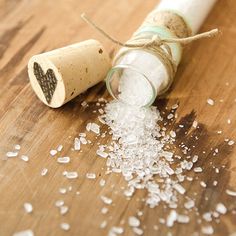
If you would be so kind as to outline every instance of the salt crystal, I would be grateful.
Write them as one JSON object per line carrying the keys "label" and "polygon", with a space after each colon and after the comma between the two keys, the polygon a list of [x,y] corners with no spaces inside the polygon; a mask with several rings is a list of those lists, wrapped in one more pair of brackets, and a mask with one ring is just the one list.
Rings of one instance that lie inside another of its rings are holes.
{"label": "salt crystal", "polygon": [[229,146],[234,145],[235,142],[232,140],[231,139],[228,143]]}
{"label": "salt crystal", "polygon": [[80,139],[76,137],[74,140],[74,150],[78,151],[79,149],[80,151]]}
{"label": "salt crystal", "polygon": [[69,210],[69,207],[67,206],[61,206],[60,209],[60,213],[61,215],[65,215]]}
{"label": "salt crystal", "polygon": [[23,155],[21,156],[21,160],[22,160],[26,162],[30,161],[29,160],[29,157],[25,155]]}
{"label": "salt crystal", "polygon": [[203,234],[210,235],[212,235],[214,232],[214,230],[212,226],[202,226],[201,230]]}
{"label": "salt crystal", "polygon": [[171,112],[167,117],[167,119],[172,119],[174,116]]}
{"label": "salt crystal", "polygon": [[88,123],[86,126],[86,130],[89,132],[91,129],[91,123]]}
{"label": "salt crystal", "polygon": [[101,179],[99,183],[101,187],[105,186],[106,181],[103,179]]}
{"label": "salt crystal", "polygon": [[103,214],[107,214],[108,212],[108,208],[104,207],[101,209],[101,213]]}
{"label": "salt crystal", "polygon": [[214,99],[213,101],[210,97],[208,100],[207,98],[207,103],[212,106],[214,105]]}
{"label": "salt crystal", "polygon": [[26,230],[14,233],[13,236],[34,236],[34,234],[32,230],[28,229],[29,230]]}
{"label": "salt crystal", "polygon": [[88,142],[85,137],[80,137],[80,142],[84,145],[86,145]]}
{"label": "salt crystal", "polygon": [[217,186],[218,182],[217,181],[213,181],[213,186]]}
{"label": "salt crystal", "polygon": [[177,214],[175,210],[171,210],[170,214],[167,216],[166,226],[168,227],[172,227],[174,224],[174,223],[177,219]]}
{"label": "salt crystal", "polygon": [[216,211],[220,213],[221,214],[226,214],[227,210],[227,209],[223,203],[218,203],[216,206]]}
{"label": "salt crystal", "polygon": [[173,104],[175,105],[171,105],[173,106],[171,107],[173,110],[178,108],[178,104]]}
{"label": "salt crystal", "polygon": [[195,120],[194,119],[192,126],[194,127],[192,128],[197,128],[198,124],[199,123]]}
{"label": "salt crystal", "polygon": [[186,190],[179,184],[176,184],[173,186],[174,188],[175,189],[181,194],[184,194]]}
{"label": "salt crystal", "polygon": [[100,132],[100,126],[95,123],[92,123],[90,129],[91,131],[97,134],[101,133]]}
{"label": "salt crystal", "polygon": [[236,197],[236,191],[234,191],[227,189],[226,192],[228,195]]}
{"label": "salt crystal", "polygon": [[18,152],[10,152],[12,151],[6,153],[7,158],[8,157],[16,157],[18,154]]}
{"label": "salt crystal", "polygon": [[82,107],[84,107],[88,106],[87,102],[85,101],[84,100],[81,104]]}
{"label": "salt crystal", "polygon": [[193,200],[189,200],[188,202],[184,203],[184,207],[187,209],[189,209],[193,208],[195,204]]}
{"label": "salt crystal", "polygon": [[105,204],[110,205],[112,203],[112,199],[109,198],[105,196],[101,196],[101,199]]}
{"label": "salt crystal", "polygon": [[57,151],[60,152],[62,151],[63,147],[63,145],[59,145],[57,148]]}
{"label": "salt crystal", "polygon": [[59,192],[62,194],[65,194],[67,192],[66,188],[59,188]]}
{"label": "salt crystal", "polygon": [[207,222],[211,222],[212,221],[212,217],[211,212],[207,212],[203,214],[203,219],[207,221]]}
{"label": "salt crystal", "polygon": [[47,168],[43,168],[41,172],[41,176],[45,176],[47,174],[48,170]]}
{"label": "salt crystal", "polygon": [[55,203],[56,208],[57,207],[60,207],[64,205],[64,200],[57,200]]}
{"label": "salt crystal", "polygon": [[203,171],[201,167],[195,167],[194,170],[194,172],[199,173]]}
{"label": "salt crystal", "polygon": [[123,234],[124,230],[122,227],[117,227],[115,226],[111,228],[111,232],[115,233],[116,234]]}
{"label": "salt crystal", "polygon": [[229,119],[227,119],[227,123],[230,124],[231,124],[231,120]]}
{"label": "salt crystal", "polygon": [[32,213],[33,211],[33,207],[31,203],[26,202],[25,204],[24,202],[24,208],[26,213]]}
{"label": "salt crystal", "polygon": [[66,174],[66,178],[71,179],[72,179],[78,178],[78,173],[74,171],[70,172],[67,172]]}
{"label": "salt crystal", "polygon": [[18,144],[17,144],[14,146],[15,150],[20,150],[21,148],[22,147]]}
{"label": "salt crystal", "polygon": [[87,173],[86,176],[88,179],[96,179],[96,174],[94,173]]}
{"label": "salt crystal", "polygon": [[57,157],[57,162],[63,164],[65,164],[70,162],[70,157],[59,157],[58,159]]}
{"label": "salt crystal", "polygon": [[134,227],[133,230],[134,233],[138,235],[143,235],[143,230],[140,228]]}
{"label": "salt crystal", "polygon": [[206,184],[204,181],[200,181],[200,185],[205,188],[206,188],[207,185]]}
{"label": "salt crystal", "polygon": [[129,217],[128,221],[130,226],[133,227],[139,227],[140,223],[140,220],[137,218],[133,216]]}
{"label": "salt crystal", "polygon": [[100,228],[103,229],[107,226],[107,221],[103,221],[100,225]]}
{"label": "salt crystal", "polygon": [[51,156],[55,156],[57,154],[57,150],[53,150],[55,149],[51,150],[50,149],[50,154]]}
{"label": "salt crystal", "polygon": [[68,231],[70,229],[70,225],[67,223],[61,223],[60,225],[61,229],[65,230],[63,231]]}
{"label": "salt crystal", "polygon": [[176,133],[174,131],[170,131],[170,135],[173,139],[174,138],[176,137]]}
{"label": "salt crystal", "polygon": [[109,155],[105,152],[100,150],[97,150],[96,152],[98,156],[102,157],[103,158],[107,158],[108,156]]}
{"label": "salt crystal", "polygon": [[189,223],[190,219],[188,216],[184,215],[180,215],[178,214],[177,218],[177,222],[180,223]]}

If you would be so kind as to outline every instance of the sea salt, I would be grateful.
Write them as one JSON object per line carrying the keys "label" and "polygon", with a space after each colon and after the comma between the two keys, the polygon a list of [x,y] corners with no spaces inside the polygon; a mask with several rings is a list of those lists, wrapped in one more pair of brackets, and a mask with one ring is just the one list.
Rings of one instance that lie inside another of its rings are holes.
{"label": "sea salt", "polygon": [[212,226],[202,226],[201,230],[203,234],[210,235],[212,235],[214,232],[214,230]]}
{"label": "sea salt", "polygon": [[78,149],[79,151],[81,146],[80,143],[80,139],[76,137],[74,140],[74,150],[78,151]]}
{"label": "sea salt", "polygon": [[194,170],[194,172],[199,173],[203,171],[201,167],[195,167]]}
{"label": "sea salt", "polygon": [[61,223],[60,226],[62,230],[67,231],[70,229],[70,225],[67,223]]}
{"label": "sea salt", "polygon": [[133,216],[131,216],[130,218],[129,216],[128,222],[131,227],[139,227],[140,225],[140,220],[137,218]]}
{"label": "sea salt", "polygon": [[178,216],[175,210],[171,210],[170,214],[167,216],[166,226],[168,227],[172,227],[173,226],[175,221],[177,220],[177,216]]}
{"label": "sea salt", "polygon": [[236,143],[232,140],[231,139],[228,143],[229,146],[235,145],[233,144]]}
{"label": "sea salt", "polygon": [[70,157],[59,157],[58,159],[57,157],[57,162],[63,164],[65,164],[70,162]]}
{"label": "sea salt", "polygon": [[102,215],[103,214],[107,214],[109,210],[107,209],[109,208],[103,207],[101,210]]}
{"label": "sea salt", "polygon": [[78,173],[74,171],[70,172],[66,172],[66,176],[65,174],[66,178],[71,179],[79,178],[78,177]]}
{"label": "sea salt", "polygon": [[91,179],[96,179],[96,174],[94,173],[87,173],[86,176],[86,178]]}
{"label": "sea salt", "polygon": [[177,222],[180,223],[185,223],[185,224],[190,222],[190,220],[189,216],[184,215],[180,215],[178,214],[177,218]]}
{"label": "sea salt", "polygon": [[233,190],[226,189],[226,193],[231,196],[236,197],[236,191],[231,191]]}
{"label": "sea salt", "polygon": [[103,229],[107,226],[107,221],[105,220],[100,224],[100,228]]}
{"label": "sea salt", "polygon": [[99,182],[99,183],[101,187],[105,186],[106,181],[103,179],[102,178]]}
{"label": "sea salt", "polygon": [[226,214],[227,210],[227,209],[223,203],[218,203],[216,206],[216,211],[220,213],[221,214]]}
{"label": "sea salt", "polygon": [[43,168],[41,172],[41,176],[45,176],[47,174],[48,170],[47,168]]}
{"label": "sea salt", "polygon": [[60,207],[64,205],[64,200],[57,200],[55,203],[56,208],[57,207]]}
{"label": "sea salt", "polygon": [[133,232],[137,235],[143,235],[144,232],[143,231],[141,228],[134,227],[133,230]]}
{"label": "sea salt", "polygon": [[194,207],[195,205],[194,201],[192,200],[187,201],[189,202],[184,203],[184,207],[187,209],[190,209]]}
{"label": "sea salt", "polygon": [[14,157],[18,156],[18,152],[14,152],[10,151],[6,153],[6,156],[10,158],[10,157]]}
{"label": "sea salt", "polygon": [[63,147],[63,145],[59,145],[57,148],[57,151],[60,152],[62,151]]}
{"label": "sea salt", "polygon": [[198,124],[199,123],[195,120],[194,119],[192,126],[194,127],[192,128],[197,128]]}
{"label": "sea salt", "polygon": [[109,198],[105,196],[101,196],[101,200],[106,204],[108,205],[112,204],[112,199]]}
{"label": "sea salt", "polygon": [[53,150],[55,149],[51,150],[50,149],[50,154],[51,156],[55,156],[57,154],[57,150]]}
{"label": "sea salt", "polygon": [[19,158],[22,158],[20,159],[26,162],[30,161],[29,160],[29,157],[25,155],[23,155]]}
{"label": "sea salt", "polygon": [[29,230],[26,230],[14,233],[13,236],[34,236],[34,234],[32,230],[28,229]]}
{"label": "sea salt", "polygon": [[32,213],[33,211],[33,207],[31,203],[26,202],[25,204],[24,202],[24,208],[26,213]]}
{"label": "sea salt", "polygon": [[60,213],[61,215],[65,215],[69,210],[69,207],[67,206],[61,206],[60,209]]}
{"label": "sea salt", "polygon": [[214,100],[213,100],[210,98],[208,98],[207,101],[208,104],[212,106],[214,105]]}

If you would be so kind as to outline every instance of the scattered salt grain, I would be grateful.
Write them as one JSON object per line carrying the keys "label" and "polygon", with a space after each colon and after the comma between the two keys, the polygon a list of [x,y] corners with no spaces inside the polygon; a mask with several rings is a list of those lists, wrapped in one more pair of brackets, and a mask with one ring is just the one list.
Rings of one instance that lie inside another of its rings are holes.
{"label": "scattered salt grain", "polygon": [[194,207],[195,205],[194,201],[192,200],[187,201],[189,202],[184,203],[184,207],[187,209],[190,209]]}
{"label": "scattered salt grain", "polygon": [[105,152],[99,149],[96,151],[96,153],[97,155],[103,158],[107,158],[108,157],[108,153]]}
{"label": "scattered salt grain", "polygon": [[101,196],[101,200],[106,204],[108,205],[112,204],[112,199],[109,198],[105,196]]}
{"label": "scattered salt grain", "polygon": [[63,164],[69,163],[70,161],[70,157],[66,157],[68,156],[64,157],[61,157],[57,158],[57,162]]}
{"label": "scattered salt grain", "polygon": [[174,223],[177,219],[177,212],[175,210],[171,210],[170,214],[167,216],[166,225],[167,227],[171,227],[175,224]]}
{"label": "scattered salt grain", "polygon": [[113,226],[110,231],[113,233],[115,234],[113,235],[119,234],[123,234],[124,230],[122,227],[119,227]]}
{"label": "scattered salt grain", "polygon": [[84,100],[81,104],[82,107],[84,107],[88,106],[87,102],[85,101]]}
{"label": "scattered salt grain", "polygon": [[202,216],[205,221],[210,222],[212,221],[212,217],[211,212],[207,212],[202,215],[204,216]]}
{"label": "scattered salt grain", "polygon": [[176,133],[174,131],[170,131],[170,135],[173,139],[174,138],[176,137]]}
{"label": "scattered salt grain", "polygon": [[194,170],[194,172],[199,173],[203,171],[201,167],[195,167]]}
{"label": "scattered salt grain", "polygon": [[226,214],[227,210],[227,209],[223,203],[218,203],[216,206],[216,211],[220,213],[221,214]]}
{"label": "scattered salt grain", "polygon": [[228,195],[236,197],[236,191],[234,191],[227,189],[226,192]]}
{"label": "scattered salt grain", "polygon": [[57,207],[60,207],[64,205],[64,200],[57,200],[55,203],[56,208]]}
{"label": "scattered salt grain", "polygon": [[189,216],[184,215],[180,215],[178,214],[177,218],[177,222],[180,223],[189,223],[190,219]]}
{"label": "scattered salt grain", "polygon": [[59,145],[57,148],[57,151],[60,152],[62,151],[63,147],[63,145]]}
{"label": "scattered salt grain", "polygon": [[214,232],[214,230],[212,226],[202,226],[201,230],[203,234],[210,235],[212,235]]}
{"label": "scattered salt grain", "polygon": [[192,126],[194,127],[192,128],[197,128],[198,124],[199,123],[195,120],[194,119]]}
{"label": "scattered salt grain", "polygon": [[74,150],[78,151],[79,149],[80,151],[80,139],[76,137],[74,140]]}
{"label": "scattered salt grain", "polygon": [[205,188],[207,187],[206,183],[204,181],[200,181],[200,185]]}
{"label": "scattered salt grain", "polygon": [[106,181],[103,179],[101,179],[99,183],[101,187],[105,186]]}
{"label": "scattered salt grain", "polygon": [[50,149],[50,154],[51,156],[55,156],[57,154],[57,150],[53,150],[55,149],[51,150]]}
{"label": "scattered salt grain", "polygon": [[137,235],[143,235],[144,232],[143,231],[141,228],[134,227],[133,230],[133,232]]}
{"label": "scattered salt grain", "polygon": [[84,145],[86,145],[88,142],[85,137],[80,137],[80,142]]}
{"label": "scattered salt grain", "polygon": [[101,209],[101,213],[103,214],[107,214],[108,212],[108,208],[104,207]]}
{"label": "scattered salt grain", "polygon": [[231,120],[229,119],[227,119],[227,123],[230,124],[231,124]]}
{"label": "scattered salt grain", "polygon": [[172,119],[174,116],[171,112],[167,117],[167,119]]}
{"label": "scattered salt grain", "polygon": [[13,236],[34,236],[34,234],[32,230],[28,229],[29,230],[26,230],[14,233]]}
{"label": "scattered salt grain", "polygon": [[208,98],[207,101],[208,104],[212,106],[214,105],[214,100],[213,100],[210,98]]}
{"label": "scattered salt grain", "polygon": [[74,171],[70,172],[66,172],[66,175],[65,175],[67,179],[73,179],[78,178],[78,173]]}
{"label": "scattered salt grain", "polygon": [[12,151],[6,153],[7,158],[8,157],[16,157],[18,154],[18,152],[10,152]]}
{"label": "scattered salt grain", "polygon": [[24,208],[26,213],[32,213],[33,209],[33,207],[31,203],[26,202],[25,204],[24,202]]}
{"label": "scattered salt grain", "polygon": [[67,190],[66,188],[59,188],[59,193],[64,194],[68,191]]}
{"label": "scattered salt grain", "polygon": [[139,227],[140,223],[140,220],[137,218],[133,216],[131,216],[130,218],[129,216],[128,222],[131,227]]}
{"label": "scattered salt grain", "polygon": [[90,130],[96,134],[99,134],[100,132],[100,126],[95,123],[91,123],[91,125]]}
{"label": "scattered salt grain", "polygon": [[100,225],[100,228],[103,229],[107,226],[107,221],[103,221]]}
{"label": "scattered salt grain", "polygon": [[235,145],[233,144],[236,143],[232,140],[231,139],[228,143],[229,146]]}
{"label": "scattered salt grain", "polygon": [[67,231],[70,229],[70,225],[67,223],[61,223],[60,226],[62,230]]}
{"label": "scattered salt grain", "polygon": [[65,215],[69,210],[68,206],[61,206],[60,209],[60,213],[61,215]]}
{"label": "scattered salt grain", "polygon": [[19,158],[22,158],[20,159],[26,162],[30,161],[29,160],[29,157],[25,155],[23,155]]}
{"label": "scattered salt grain", "polygon": [[87,173],[86,176],[86,178],[91,179],[96,179],[96,174],[94,173]]}
{"label": "scattered salt grain", "polygon": [[15,150],[20,150],[21,148],[22,147],[18,144],[17,144],[14,146]]}
{"label": "scattered salt grain", "polygon": [[48,170],[47,168],[43,168],[41,172],[41,176],[45,176],[47,174]]}
{"label": "scattered salt grain", "polygon": [[186,190],[179,184],[176,184],[173,186],[175,190],[177,190],[180,194],[184,194]]}
{"label": "scattered salt grain", "polygon": [[172,105],[171,109],[173,109],[173,110],[178,108],[178,104],[173,104],[175,105]]}

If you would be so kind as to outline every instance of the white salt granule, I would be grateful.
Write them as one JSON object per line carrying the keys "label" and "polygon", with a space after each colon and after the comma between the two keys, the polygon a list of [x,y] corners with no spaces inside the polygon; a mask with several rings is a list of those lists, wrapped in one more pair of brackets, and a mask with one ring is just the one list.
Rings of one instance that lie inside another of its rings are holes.
{"label": "white salt granule", "polygon": [[31,203],[26,202],[25,204],[24,202],[24,208],[26,213],[32,213],[33,211],[33,207]]}
{"label": "white salt granule", "polygon": [[53,150],[55,149],[51,150],[50,149],[50,154],[51,156],[55,156],[57,154],[57,150]]}
{"label": "white salt granule", "polygon": [[78,149],[79,151],[81,146],[80,143],[80,139],[76,137],[74,140],[74,150],[78,151]]}
{"label": "white salt granule", "polygon": [[70,162],[70,157],[59,157],[58,159],[57,157],[57,162],[63,164],[65,164]]}
{"label": "white salt granule", "polygon": [[174,131],[170,131],[170,135],[173,139],[174,138],[176,137],[176,133]]}
{"label": "white salt granule", "polygon": [[230,124],[231,124],[231,120],[229,119],[227,119],[227,123]]}
{"label": "white salt granule", "polygon": [[66,188],[59,188],[59,193],[64,194],[68,191],[67,190]]}
{"label": "white salt granule", "polygon": [[177,222],[180,223],[189,223],[190,221],[190,220],[189,216],[185,215],[180,215],[178,214],[177,218]]}
{"label": "white salt granule", "polygon": [[140,220],[137,218],[133,216],[131,216],[131,218],[130,216],[128,220],[129,226],[134,227],[139,227],[140,225]]}
{"label": "white salt granule", "polygon": [[15,150],[20,150],[21,148],[22,147],[18,144],[17,144],[14,146]]}
{"label": "white salt granule", "polygon": [[47,168],[43,168],[41,172],[41,176],[45,176],[47,174],[48,170]]}
{"label": "white salt granule", "polygon": [[232,140],[231,139],[228,143],[229,146],[234,145],[235,142]]}
{"label": "white salt granule", "polygon": [[133,227],[133,232],[137,235],[143,235],[144,232],[143,231],[141,228]]}
{"label": "white salt granule", "polygon": [[112,199],[109,198],[105,196],[101,196],[101,200],[106,204],[108,205],[112,204]]}
{"label": "white salt granule", "polygon": [[25,155],[23,155],[19,158],[22,158],[20,159],[26,162],[30,161],[29,160],[29,157]]}
{"label": "white salt granule", "polygon": [[108,157],[108,153],[105,152],[101,150],[97,150],[96,153],[97,155],[103,158],[107,158]]}
{"label": "white salt granule", "polygon": [[9,157],[14,157],[18,156],[18,152],[14,152],[10,151],[6,153],[6,156]]}
{"label": "white salt granule", "polygon": [[61,223],[60,226],[62,230],[67,231],[70,229],[70,225],[67,223]]}
{"label": "white salt granule", "polygon": [[200,185],[205,188],[207,187],[206,183],[204,181],[200,181]]}
{"label": "white salt granule", "polygon": [[171,227],[175,224],[174,223],[177,219],[177,212],[175,210],[171,210],[170,214],[167,216],[166,225],[167,227]]}
{"label": "white salt granule", "polygon": [[227,209],[223,203],[218,203],[216,206],[216,211],[220,213],[221,214],[226,214],[227,213]]}
{"label": "white salt granule", "polygon": [[194,172],[199,173],[203,171],[201,167],[195,167],[194,170]]}
{"label": "white salt granule", "polygon": [[203,234],[210,235],[212,235],[214,232],[214,230],[212,226],[202,226],[201,230]]}
{"label": "white salt granule", "polygon": [[59,145],[57,148],[57,151],[60,152],[62,151],[63,147],[63,145]]}
{"label": "white salt granule", "polygon": [[84,145],[86,145],[88,142],[85,137],[80,137],[80,142]]}
{"label": "white salt granule", "polygon": [[67,206],[61,206],[60,209],[60,213],[61,215],[65,215],[69,210],[69,207]]}
{"label": "white salt granule", "polygon": [[26,230],[14,233],[13,236],[34,236],[34,234],[32,230],[28,229],[29,230]]}
{"label": "white salt granule", "polygon": [[211,212],[207,212],[203,214],[203,219],[208,222],[211,222],[212,221],[212,217]]}
{"label": "white salt granule", "polygon": [[91,179],[96,179],[96,174],[94,173],[87,173],[86,176],[86,178]]}
{"label": "white salt granule", "polygon": [[187,201],[189,202],[184,203],[184,207],[187,209],[190,209],[194,207],[195,205],[194,201],[192,200]]}
{"label": "white salt granule", "polygon": [[178,108],[178,104],[173,104],[175,105],[172,105],[171,109],[173,109],[173,110]]}
{"label": "white salt granule", "polygon": [[110,230],[110,232],[114,233],[114,235],[119,234],[123,234],[124,230],[122,227],[113,226]]}
{"label": "white salt granule", "polygon": [[214,100],[213,100],[210,98],[208,98],[207,101],[208,104],[212,106],[214,105]]}
{"label": "white salt granule", "polygon": [[105,186],[106,181],[103,179],[101,179],[99,183],[101,187]]}
{"label": "white salt granule", "polygon": [[171,112],[167,117],[167,119],[171,119],[175,117],[174,116]]}
{"label": "white salt granule", "polygon": [[100,126],[95,123],[91,123],[91,125],[90,130],[96,134],[99,134],[100,132]]}
{"label": "white salt granule", "polygon": [[179,184],[176,184],[173,186],[175,190],[177,190],[180,194],[184,194],[186,190]]}
{"label": "white salt granule", "polygon": [[198,123],[195,119],[192,125],[194,127],[192,128],[197,128],[198,124]]}
{"label": "white salt granule", "polygon": [[100,228],[103,229],[107,226],[107,221],[105,220],[100,224]]}
{"label": "white salt granule", "polygon": [[236,191],[234,191],[227,189],[226,192],[228,195],[236,197]]}
{"label": "white salt granule", "polygon": [[108,212],[108,208],[104,207],[101,209],[101,213],[103,214],[107,214]]}
{"label": "white salt granule", "polygon": [[55,203],[56,208],[57,207],[60,207],[64,205],[64,200],[57,200]]}
{"label": "white salt granule", "polygon": [[79,178],[78,177],[78,173],[75,171],[71,171],[73,172],[66,172],[66,176],[65,174],[66,178],[71,179]]}

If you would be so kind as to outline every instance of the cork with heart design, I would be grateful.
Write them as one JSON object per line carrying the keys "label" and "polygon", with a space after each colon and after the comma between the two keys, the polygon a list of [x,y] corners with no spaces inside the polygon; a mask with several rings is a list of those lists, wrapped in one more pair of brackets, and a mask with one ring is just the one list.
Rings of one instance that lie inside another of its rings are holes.
{"label": "cork with heart design", "polygon": [[75,44],[48,52],[33,56],[29,61],[28,66],[28,72],[31,85],[38,98],[47,105],[53,108],[56,108],[61,106],[86,90],[104,79],[111,66],[111,62],[108,54],[99,42],[95,40],[89,40]]}

